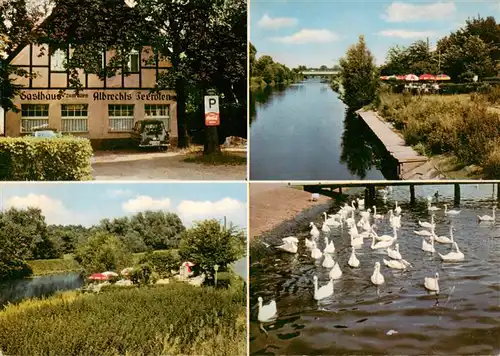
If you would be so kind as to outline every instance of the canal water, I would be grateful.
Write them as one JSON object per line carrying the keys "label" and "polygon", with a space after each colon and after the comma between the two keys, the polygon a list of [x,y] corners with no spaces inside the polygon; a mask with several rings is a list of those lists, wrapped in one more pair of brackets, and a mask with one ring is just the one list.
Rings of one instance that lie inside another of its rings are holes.
{"label": "canal water", "polygon": [[7,303],[16,303],[28,298],[34,298],[50,296],[51,295],[58,291],[72,290],[82,287],[85,281],[80,274],[71,272],[72,273],[67,273],[29,278],[14,280],[0,283],[0,308]]}
{"label": "canal water", "polygon": [[[382,259],[388,258],[384,250],[370,250],[371,239],[366,239],[363,247],[357,250],[357,256],[361,263],[361,268],[351,269],[347,264],[350,254],[349,233],[344,229],[334,229],[328,235],[335,245],[334,259],[338,261],[343,273],[342,278],[335,282],[334,295],[317,303],[313,297],[313,276],[318,275],[320,287],[327,283],[329,270],[321,266],[322,260],[315,263],[304,245],[304,238],[309,238],[308,222],[313,221],[321,227],[322,217],[317,211],[313,216],[302,216],[296,219],[299,223],[284,228],[279,227],[265,237],[266,244],[277,244],[282,237],[294,235],[300,239],[298,255],[288,254],[264,247],[267,252],[260,259],[251,261],[250,272],[251,333],[250,348],[252,355],[315,354],[393,354],[397,355],[434,354],[439,355],[478,354],[499,355],[500,349],[500,223],[477,223],[477,215],[492,214],[491,208],[496,202],[492,184],[462,186],[462,200],[459,207],[461,213],[454,217],[445,216],[442,210],[435,213],[436,231],[437,235],[448,235],[450,222],[455,228],[454,238],[465,255],[465,260],[457,263],[443,263],[438,256],[422,251],[422,238],[412,232],[421,229],[417,221],[431,221],[426,206],[426,197],[438,191],[440,195],[433,204],[443,209],[443,203],[453,204],[453,186],[416,186],[417,203],[410,207],[408,187],[395,187],[386,204],[380,199],[376,199],[377,213],[384,214],[398,201],[402,209],[402,226],[398,235],[401,254],[412,266],[407,272],[385,268]],[[272,324],[264,325],[268,335],[261,331],[257,319],[257,297],[263,297],[265,305],[272,299],[276,299],[279,318]],[[424,277],[433,277],[437,271],[440,276],[440,292],[438,298],[424,289]],[[378,289],[369,281],[376,261],[381,262],[385,283]],[[393,233],[386,218],[377,224],[379,235]],[[450,252],[450,245],[436,244],[436,250],[442,254]],[[338,211],[340,204],[333,201],[326,209],[331,213]],[[324,248],[322,232],[319,247]]]}
{"label": "canal water", "polygon": [[250,161],[250,177],[254,180],[348,180],[393,178],[394,167],[381,145],[364,123],[353,113],[347,113],[346,107],[327,83],[323,83],[318,79],[311,79],[285,87],[267,88],[259,92],[251,92]]}

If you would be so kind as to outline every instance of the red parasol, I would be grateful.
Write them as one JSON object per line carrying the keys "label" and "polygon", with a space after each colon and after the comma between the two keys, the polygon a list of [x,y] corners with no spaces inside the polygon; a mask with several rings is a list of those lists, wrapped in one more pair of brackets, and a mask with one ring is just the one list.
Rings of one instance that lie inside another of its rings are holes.
{"label": "red parasol", "polygon": [[187,268],[188,273],[192,272],[191,271],[191,268],[189,268],[195,265],[195,264],[191,262],[185,262],[184,261],[183,266],[186,266]]}
{"label": "red parasol", "polygon": [[383,80],[387,80],[388,78],[388,76],[381,76],[380,79]]}
{"label": "red parasol", "polygon": [[405,76],[403,75],[399,75],[395,77],[399,80],[405,80]]}
{"label": "red parasol", "polygon": [[419,79],[422,80],[434,80],[437,78],[431,74],[423,74],[421,75],[420,75]]}
{"label": "red parasol", "polygon": [[419,77],[413,74],[410,74],[406,75],[404,79],[407,81],[418,81],[419,79]]}
{"label": "red parasol", "polygon": [[106,280],[110,277],[101,273],[96,273],[89,276],[88,279],[93,280]]}
{"label": "red parasol", "polygon": [[448,75],[444,74],[440,74],[436,76],[436,80],[451,80],[451,79]]}

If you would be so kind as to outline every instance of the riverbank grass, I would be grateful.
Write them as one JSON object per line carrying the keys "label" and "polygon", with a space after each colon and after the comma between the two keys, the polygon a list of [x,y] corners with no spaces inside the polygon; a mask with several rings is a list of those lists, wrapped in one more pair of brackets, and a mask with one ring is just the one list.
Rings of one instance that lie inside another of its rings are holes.
{"label": "riverbank grass", "polygon": [[105,356],[126,355],[175,355],[180,354],[203,355],[244,355],[246,351],[246,293],[241,289],[219,289],[191,286],[185,283],[174,282],[167,285],[104,289],[100,294],[85,294],[73,291],[64,293],[42,300],[28,300],[16,305],[10,305],[0,313],[0,351],[7,355],[80,355],[97,354]]}
{"label": "riverbank grass", "polygon": [[241,165],[245,165],[247,161],[246,157],[246,153],[232,152],[220,152],[222,153],[204,155],[201,151],[190,155],[184,159],[184,162],[191,163],[196,163],[208,165],[228,165],[232,166]]}
{"label": "riverbank grass", "polygon": [[70,272],[77,272],[82,270],[81,266],[75,261],[71,255],[67,255],[63,258],[59,259],[29,260],[28,264],[31,268],[33,272],[32,275],[37,276],[55,274]]}

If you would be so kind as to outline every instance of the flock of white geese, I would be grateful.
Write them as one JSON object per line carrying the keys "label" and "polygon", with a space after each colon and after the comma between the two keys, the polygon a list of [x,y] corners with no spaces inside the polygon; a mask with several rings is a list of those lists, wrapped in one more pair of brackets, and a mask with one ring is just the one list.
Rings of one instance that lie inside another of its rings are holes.
{"label": "flock of white geese", "polygon": [[[323,259],[322,266],[329,269],[329,282],[325,285],[318,287],[318,277],[313,275],[314,293],[314,300],[321,300],[334,294],[334,280],[340,279],[343,273],[337,261],[334,260],[335,244],[329,237],[331,230],[347,228],[350,236],[351,254],[347,264],[352,268],[359,268],[361,263],[356,255],[356,250],[363,247],[365,239],[371,239],[370,249],[374,250],[385,249],[389,258],[383,260],[384,266],[394,269],[405,270],[412,265],[404,259],[399,251],[398,236],[398,230],[401,226],[401,216],[402,210],[396,200],[394,209],[389,210],[389,223],[393,230],[393,235],[378,235],[376,231],[376,223],[385,219],[383,215],[377,214],[376,206],[366,210],[364,199],[357,199],[357,205],[353,200],[350,205],[346,204],[335,214],[329,215],[324,212],[324,221],[320,229],[311,221],[310,238],[305,238],[305,244],[310,253],[311,258],[315,260]],[[422,229],[413,233],[422,237],[422,251],[436,254],[435,243],[452,245],[450,253],[445,254],[437,253],[443,261],[457,262],[465,259],[465,255],[460,250],[453,236],[454,227],[450,224],[449,236],[438,236],[435,232],[436,225],[434,221],[435,212],[442,209],[432,205],[432,197],[427,197],[427,208],[432,217],[430,222],[418,221]],[[263,306],[263,298],[258,297],[258,320],[262,323],[273,322],[277,317],[277,309],[275,300]],[[293,254],[297,253],[299,240],[293,236],[282,238],[283,243],[276,248]],[[439,276],[437,272],[434,277],[424,277],[424,287],[431,292],[439,293]],[[385,282],[384,276],[381,272],[381,263],[377,261],[370,279],[373,284],[379,286]],[[478,221],[486,221],[495,222],[495,207],[493,207],[492,215],[477,216]],[[453,216],[460,214],[460,210],[448,210],[448,206],[444,203],[444,215]],[[384,203],[393,189],[389,187],[378,191],[383,195]],[[322,233],[325,247],[321,250],[318,246]],[[356,212],[359,217],[356,221]]]}

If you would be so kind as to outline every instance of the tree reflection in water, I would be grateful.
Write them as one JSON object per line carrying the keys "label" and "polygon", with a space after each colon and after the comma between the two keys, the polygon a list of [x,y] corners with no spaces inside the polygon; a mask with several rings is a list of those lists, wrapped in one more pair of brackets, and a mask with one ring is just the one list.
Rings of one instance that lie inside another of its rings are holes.
{"label": "tree reflection in water", "polygon": [[280,102],[284,99],[286,91],[294,91],[305,90],[304,86],[300,84],[294,84],[290,85],[277,85],[272,87],[268,86],[262,89],[253,91],[250,92],[250,124],[257,119],[257,105],[262,109],[264,109],[276,102]]}
{"label": "tree reflection in water", "polygon": [[386,179],[397,179],[397,165],[393,158],[388,153],[383,145],[367,126],[363,120],[352,110],[347,109],[345,114],[344,125],[344,131],[342,137],[342,143],[341,162],[345,163],[350,173],[359,177],[359,179],[364,179],[368,171],[374,167],[378,170],[381,171]]}

